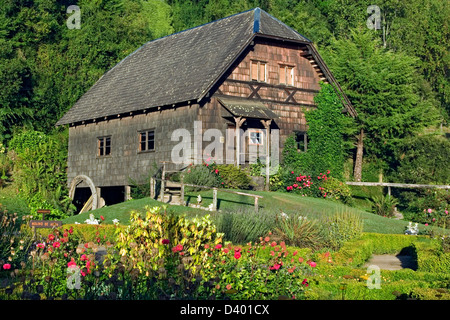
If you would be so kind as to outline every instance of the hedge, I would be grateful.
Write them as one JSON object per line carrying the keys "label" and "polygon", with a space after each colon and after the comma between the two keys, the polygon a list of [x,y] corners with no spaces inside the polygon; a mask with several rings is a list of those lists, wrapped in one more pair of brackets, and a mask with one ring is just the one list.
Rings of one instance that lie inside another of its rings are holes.
{"label": "hedge", "polygon": [[412,246],[415,242],[425,237],[419,236],[414,236],[394,234],[363,233],[363,235],[356,239],[346,242],[338,252],[335,257],[336,262],[346,265],[359,266],[363,264],[374,254],[395,254],[400,252],[405,249],[409,251],[410,254],[414,254],[414,249]]}

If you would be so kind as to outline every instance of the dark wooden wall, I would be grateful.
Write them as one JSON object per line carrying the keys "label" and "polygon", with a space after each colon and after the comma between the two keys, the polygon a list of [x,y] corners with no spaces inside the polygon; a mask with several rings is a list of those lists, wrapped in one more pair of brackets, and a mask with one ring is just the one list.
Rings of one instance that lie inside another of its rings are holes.
{"label": "dark wooden wall", "polygon": [[[155,160],[158,166],[161,161],[170,161],[172,148],[179,142],[171,142],[172,131],[177,128],[185,128],[191,131],[198,112],[198,104],[193,105],[166,109],[111,120],[70,127],[69,132],[68,179],[69,184],[75,176],[82,174],[89,176],[97,187],[108,186],[122,186],[129,185],[129,177],[138,180],[146,177]],[[155,133],[155,151],[139,153],[139,130],[154,129]],[[97,157],[97,137],[111,136],[111,156]]]}
{"label": "dark wooden wall", "polygon": [[[258,40],[232,68],[213,93],[210,99],[204,103],[181,106],[176,108],[168,107],[142,114],[69,127],[68,184],[76,176],[82,174],[89,176],[97,187],[129,185],[129,177],[139,181],[146,177],[154,162],[160,165],[161,161],[170,161],[172,148],[179,142],[171,142],[172,131],[183,127],[193,133],[194,121],[201,121],[203,132],[209,129],[219,129],[226,141],[226,131],[229,125],[235,122],[217,100],[217,97],[224,96],[250,97],[261,101],[279,116],[272,126],[280,129],[280,151],[281,153],[285,138],[294,131],[303,131],[307,129],[304,111],[314,107],[314,96],[319,90],[319,82],[323,77],[314,62],[302,56],[302,45],[291,45],[284,43]],[[267,81],[258,88],[258,84],[250,80],[250,66],[251,60],[267,61]],[[155,129],[155,152],[139,153],[139,130]],[[279,85],[279,64],[287,64],[295,66],[294,86]],[[102,136],[111,136],[111,156],[97,157],[97,138]],[[226,157],[226,142],[223,142],[223,156]],[[169,169],[179,169],[184,165],[178,165]],[[211,143],[203,141],[203,147]]]}

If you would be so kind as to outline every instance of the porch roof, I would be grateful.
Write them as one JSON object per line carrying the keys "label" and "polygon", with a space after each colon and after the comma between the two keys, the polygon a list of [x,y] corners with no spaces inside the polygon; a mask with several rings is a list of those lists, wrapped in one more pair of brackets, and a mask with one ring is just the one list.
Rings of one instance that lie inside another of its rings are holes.
{"label": "porch roof", "polygon": [[217,99],[232,115],[238,117],[240,116],[246,118],[264,119],[265,120],[278,118],[278,116],[261,102],[260,101],[245,99],[240,99],[224,97],[221,97]]}

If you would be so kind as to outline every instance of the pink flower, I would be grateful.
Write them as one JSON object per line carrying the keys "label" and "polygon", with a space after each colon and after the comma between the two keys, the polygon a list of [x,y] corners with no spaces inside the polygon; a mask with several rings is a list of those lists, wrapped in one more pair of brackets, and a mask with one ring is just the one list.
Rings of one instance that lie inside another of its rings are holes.
{"label": "pink flower", "polygon": [[291,171],[291,174],[294,174],[294,171]]}
{"label": "pink flower", "polygon": [[327,170],[327,174],[330,174],[330,170]]}
{"label": "pink flower", "polygon": [[67,266],[69,267],[76,266],[76,263],[73,258],[72,258],[70,262],[68,262]]}
{"label": "pink flower", "polygon": [[229,290],[231,290],[232,286],[233,285],[229,284],[227,286],[226,284],[226,289]]}
{"label": "pink flower", "polygon": [[314,262],[310,262],[310,264],[309,265],[314,268],[314,266],[315,268],[317,264]]}
{"label": "pink flower", "polygon": [[54,242],[53,245],[54,248],[56,248],[60,247],[60,242]]}
{"label": "pink flower", "polygon": [[305,278],[302,282],[303,285],[308,286],[307,278],[306,280]]}
{"label": "pink flower", "polygon": [[43,243],[39,243],[38,242],[37,247],[43,249],[45,248],[45,244]]}
{"label": "pink flower", "polygon": [[49,234],[48,236],[48,240],[51,241],[55,239],[55,236],[53,234]]}
{"label": "pink flower", "polygon": [[429,208],[427,211],[429,212],[427,213],[432,213],[432,209]]}
{"label": "pink flower", "polygon": [[215,247],[215,249],[221,249],[222,247],[222,245],[221,244],[217,244]]}
{"label": "pink flower", "polygon": [[270,267],[270,270],[279,270],[281,266],[281,264],[275,264],[275,265]]}
{"label": "pink flower", "polygon": [[236,251],[234,255],[235,260],[236,259],[239,259],[241,257],[241,253],[238,251]]}
{"label": "pink flower", "polygon": [[83,254],[80,259],[82,261],[86,261],[87,260],[87,256],[84,254]]}
{"label": "pink flower", "polygon": [[226,255],[229,251],[229,249],[228,248],[224,248],[223,251]]}
{"label": "pink flower", "polygon": [[4,270],[9,270],[11,268],[11,264],[4,264],[3,267]]}
{"label": "pink flower", "polygon": [[425,226],[428,226],[428,223],[425,223]]}
{"label": "pink flower", "polygon": [[446,212],[444,213],[448,215],[448,210],[443,211]]}
{"label": "pink flower", "polygon": [[219,172],[218,168],[217,170],[216,168],[215,173],[218,174]]}

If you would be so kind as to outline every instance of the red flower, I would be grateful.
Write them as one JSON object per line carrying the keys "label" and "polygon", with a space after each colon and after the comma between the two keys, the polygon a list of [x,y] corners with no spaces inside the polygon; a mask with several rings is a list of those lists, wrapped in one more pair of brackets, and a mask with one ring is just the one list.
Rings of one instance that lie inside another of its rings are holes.
{"label": "red flower", "polygon": [[314,262],[310,262],[309,265],[314,268],[314,266],[315,268],[317,264]]}
{"label": "red flower", "polygon": [[218,168],[217,170],[216,168],[215,173],[218,174],[219,172]]}
{"label": "red flower", "polygon": [[217,244],[215,247],[215,249],[219,249],[223,247],[222,246],[221,244]]}
{"label": "red flower", "polygon": [[228,253],[229,251],[229,249],[228,248],[224,248],[223,251],[224,253]]}
{"label": "red flower", "polygon": [[56,248],[60,247],[60,242],[54,242],[53,245],[54,248]]}
{"label": "red flower", "polygon": [[309,285],[307,281],[307,279],[304,279],[302,282],[303,285],[308,286]]}
{"label": "red flower", "polygon": [[177,252],[183,250],[183,246],[180,244],[178,244],[178,245],[172,248],[173,253],[174,252]]}
{"label": "red flower", "polygon": [[272,247],[275,247],[277,244],[274,240],[271,244]]}
{"label": "red flower", "polygon": [[48,240],[51,241],[52,241],[56,238],[55,237],[53,234],[49,234],[48,236]]}
{"label": "red flower", "polygon": [[86,242],[84,245],[85,248],[88,248],[89,246],[88,242],[87,244]]}
{"label": "red flower", "polygon": [[80,259],[82,261],[86,261],[87,260],[87,256],[84,254],[83,254]]}
{"label": "red flower", "polygon": [[67,231],[71,234],[73,233],[73,227],[72,227]]}
{"label": "red flower", "polygon": [[232,287],[231,284],[227,284],[229,285],[226,285],[226,289],[229,290],[231,290]]}
{"label": "red flower", "polygon": [[235,260],[236,259],[239,259],[241,257],[241,253],[238,251],[236,251],[234,255]]}
{"label": "red flower", "polygon": [[11,264],[4,264],[3,267],[3,269],[8,270],[11,268]]}
{"label": "red flower", "polygon": [[169,239],[163,239],[162,242],[162,244],[169,244]]}
{"label": "red flower", "polygon": [[100,219],[103,221],[106,219],[102,216],[100,216]]}
{"label": "red flower", "polygon": [[38,242],[37,247],[43,249],[45,248],[45,244],[43,243],[39,243]]}

